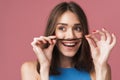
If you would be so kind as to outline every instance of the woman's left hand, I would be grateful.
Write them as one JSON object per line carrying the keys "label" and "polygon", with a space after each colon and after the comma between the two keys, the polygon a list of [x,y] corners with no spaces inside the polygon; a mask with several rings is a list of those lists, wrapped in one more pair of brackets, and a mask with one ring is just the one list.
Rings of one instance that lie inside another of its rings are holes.
{"label": "woman's left hand", "polygon": [[[111,51],[114,46],[115,46],[116,42],[116,38],[114,34],[110,34],[107,30],[103,29],[101,30],[96,30],[96,31],[91,33],[91,34],[85,36],[88,41],[88,42],[90,46],[93,60],[94,64],[94,65],[98,65],[103,66],[101,65],[107,64],[107,61],[109,57]],[[100,41],[96,36],[96,34],[99,34],[100,36]]]}

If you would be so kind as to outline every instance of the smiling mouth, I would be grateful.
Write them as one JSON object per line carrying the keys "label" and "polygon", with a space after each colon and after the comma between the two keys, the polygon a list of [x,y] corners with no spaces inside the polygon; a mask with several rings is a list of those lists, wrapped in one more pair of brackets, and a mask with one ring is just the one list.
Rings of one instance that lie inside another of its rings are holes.
{"label": "smiling mouth", "polygon": [[64,42],[66,43],[62,42],[63,45],[67,47],[75,47],[76,46],[78,42]]}
{"label": "smiling mouth", "polygon": [[60,41],[75,41],[82,40],[84,38],[80,38],[70,39],[63,39],[55,38],[55,40]]}
{"label": "smiling mouth", "polygon": [[74,47],[83,39],[81,38],[76,38],[72,39],[56,39],[59,41],[65,46],[68,47]]}
{"label": "smiling mouth", "polygon": [[59,42],[60,41],[64,46],[69,47],[75,47],[78,43],[79,45],[79,41],[80,43],[83,38],[79,38],[69,39],[60,39],[56,38],[53,40],[57,40]]}

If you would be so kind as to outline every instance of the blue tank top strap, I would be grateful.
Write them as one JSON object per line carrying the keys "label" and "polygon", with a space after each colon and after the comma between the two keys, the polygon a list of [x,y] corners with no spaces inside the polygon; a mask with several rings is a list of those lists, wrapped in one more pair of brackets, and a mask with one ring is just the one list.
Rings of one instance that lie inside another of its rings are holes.
{"label": "blue tank top strap", "polygon": [[59,75],[50,75],[49,79],[50,77],[50,80],[91,80],[90,73],[84,70],[78,70],[74,68],[59,68],[58,70],[62,73]]}

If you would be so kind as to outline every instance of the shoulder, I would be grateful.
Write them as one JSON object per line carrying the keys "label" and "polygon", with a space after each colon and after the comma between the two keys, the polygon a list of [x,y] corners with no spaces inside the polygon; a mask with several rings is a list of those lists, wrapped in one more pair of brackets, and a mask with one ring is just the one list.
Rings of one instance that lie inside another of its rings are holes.
{"label": "shoulder", "polygon": [[31,61],[27,62],[24,62],[21,67],[21,70],[27,70],[32,71],[30,70],[35,70],[37,65],[37,61]]}
{"label": "shoulder", "polygon": [[[21,72],[22,80],[35,80],[37,78],[39,78],[39,75],[37,71],[37,61],[30,61],[28,62],[24,62],[21,67]],[[29,78],[30,78],[31,79],[29,79]]]}

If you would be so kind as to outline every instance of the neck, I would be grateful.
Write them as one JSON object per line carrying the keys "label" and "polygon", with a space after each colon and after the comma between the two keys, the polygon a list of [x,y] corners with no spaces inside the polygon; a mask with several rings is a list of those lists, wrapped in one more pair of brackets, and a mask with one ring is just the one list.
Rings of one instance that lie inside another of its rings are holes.
{"label": "neck", "polygon": [[68,57],[61,54],[60,55],[60,67],[65,68],[70,68],[74,66],[72,62],[72,57]]}

